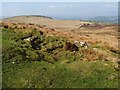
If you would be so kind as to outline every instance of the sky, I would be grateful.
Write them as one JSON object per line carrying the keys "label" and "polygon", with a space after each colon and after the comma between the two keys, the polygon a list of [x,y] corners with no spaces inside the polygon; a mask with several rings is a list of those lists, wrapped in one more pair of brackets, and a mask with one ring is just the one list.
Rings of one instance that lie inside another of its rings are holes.
{"label": "sky", "polygon": [[[115,1],[117,2],[46,2],[48,1],[44,2],[7,2],[7,0],[4,0],[4,2],[2,2],[2,16],[6,17],[7,15],[7,17],[23,15],[42,15],[54,17],[61,18],[70,18],[75,17],[80,18],[78,17],[82,18],[81,17],[83,18],[86,17],[103,16],[117,16],[118,14],[118,4],[117,0]],[[67,1],[69,0],[65,0]],[[108,1],[110,0],[106,0]]]}
{"label": "sky", "polygon": [[0,0],[0,1],[5,2],[119,2],[119,0]]}

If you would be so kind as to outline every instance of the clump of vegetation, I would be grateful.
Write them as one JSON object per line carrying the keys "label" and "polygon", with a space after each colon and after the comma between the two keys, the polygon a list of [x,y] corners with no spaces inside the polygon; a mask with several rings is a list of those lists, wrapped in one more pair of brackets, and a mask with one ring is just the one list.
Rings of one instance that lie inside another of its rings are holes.
{"label": "clump of vegetation", "polygon": [[[10,39],[10,47],[5,50],[3,48],[3,60],[7,61],[8,62],[17,61],[18,63],[18,61],[22,62],[19,60],[25,61],[23,60],[34,61],[39,61],[43,60],[44,61],[53,62],[57,60],[59,60],[60,57],[57,56],[61,56],[64,53],[68,53],[67,56],[70,60],[70,57],[73,57],[69,54],[72,52],[67,52],[64,48],[66,40],[65,38],[61,38],[56,36],[52,37],[54,36],[46,36],[42,33],[44,32],[39,31],[35,30],[37,31],[32,31],[31,33],[19,34],[17,33],[14,37],[14,35],[9,38],[9,39],[13,38],[12,41]],[[5,29],[3,29],[3,34],[7,34],[11,35],[15,33],[15,32]],[[15,56],[16,57],[20,56],[21,56],[22,59],[18,60],[17,58],[15,60]],[[8,54],[12,53],[10,54],[12,55],[7,55],[9,57],[6,57],[6,52]],[[3,37],[4,40],[4,38],[8,39],[5,37],[7,36]],[[9,33],[5,33],[9,31],[10,31]],[[63,51],[64,51],[63,53],[59,53]],[[73,49],[75,48],[73,47],[72,47]],[[7,39],[6,41],[7,43]],[[13,59],[14,58],[14,61]]]}

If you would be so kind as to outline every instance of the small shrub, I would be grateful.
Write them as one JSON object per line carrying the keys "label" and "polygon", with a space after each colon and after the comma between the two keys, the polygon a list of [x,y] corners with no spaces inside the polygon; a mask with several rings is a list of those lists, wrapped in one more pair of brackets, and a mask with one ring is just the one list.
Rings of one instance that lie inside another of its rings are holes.
{"label": "small shrub", "polygon": [[26,53],[26,58],[31,61],[39,61],[44,59],[44,56],[42,54],[38,53],[35,51],[27,50]]}

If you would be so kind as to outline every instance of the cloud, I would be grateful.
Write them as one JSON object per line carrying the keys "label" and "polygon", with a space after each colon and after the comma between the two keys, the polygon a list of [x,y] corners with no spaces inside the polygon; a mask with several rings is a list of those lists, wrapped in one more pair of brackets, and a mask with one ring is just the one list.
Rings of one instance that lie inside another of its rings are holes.
{"label": "cloud", "polygon": [[48,8],[54,8],[58,6],[55,5],[52,5],[48,6]]}
{"label": "cloud", "polygon": [[114,8],[115,6],[116,5],[105,4],[107,5],[102,5],[102,7],[109,8]]}
{"label": "cloud", "polygon": [[61,7],[75,7],[72,5],[64,5]]}
{"label": "cloud", "polygon": [[65,8],[68,7],[66,8],[71,7],[75,7],[72,5],[50,5],[46,8]]}

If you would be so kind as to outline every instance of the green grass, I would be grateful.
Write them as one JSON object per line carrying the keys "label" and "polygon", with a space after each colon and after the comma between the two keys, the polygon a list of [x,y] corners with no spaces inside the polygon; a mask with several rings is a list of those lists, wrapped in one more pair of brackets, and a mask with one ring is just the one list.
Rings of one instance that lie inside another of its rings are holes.
{"label": "green grass", "polygon": [[[78,49],[80,49],[75,55],[72,51],[67,51],[63,48],[60,47],[64,46],[64,44],[66,40],[66,39],[58,37],[47,37],[43,35],[38,35],[39,37],[40,38],[36,40],[36,43],[41,42],[40,46],[38,47],[42,48],[40,50],[36,50],[32,47],[28,41],[21,40],[21,38],[25,37],[27,35],[18,34],[14,32],[11,30],[3,29],[2,35],[3,35],[2,41],[3,49],[3,58],[2,56],[3,62],[3,88],[117,88],[118,86],[118,72],[114,70],[114,65],[113,63],[109,61],[105,61],[97,60],[93,62],[94,61],[83,61],[80,59],[84,58],[84,54],[86,54],[81,52],[81,48]],[[12,61],[13,62],[15,63],[13,65]]]}
{"label": "green grass", "polygon": [[76,62],[69,64],[63,64],[60,62],[58,62],[54,64],[50,64],[43,61],[39,62],[35,62],[21,62],[20,64],[16,64],[8,63],[10,64],[5,64],[3,68],[3,87],[7,88],[11,87],[12,88],[46,88],[44,87],[53,88],[73,88],[71,87],[78,88],[116,88],[118,85],[117,72],[112,68],[112,64],[110,62],[106,62],[108,63],[108,66],[104,66],[105,62],[99,62],[101,61],[93,62]]}

